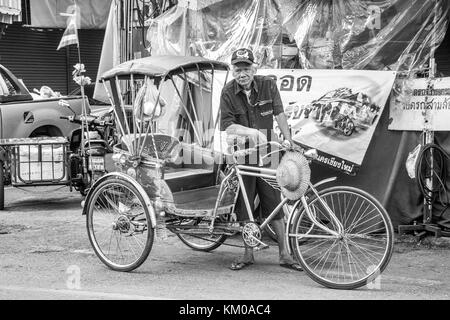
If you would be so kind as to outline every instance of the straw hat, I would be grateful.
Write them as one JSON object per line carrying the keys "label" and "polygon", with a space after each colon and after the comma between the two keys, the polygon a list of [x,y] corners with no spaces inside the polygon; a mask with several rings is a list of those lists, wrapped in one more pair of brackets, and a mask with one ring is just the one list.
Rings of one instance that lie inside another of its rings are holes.
{"label": "straw hat", "polygon": [[295,201],[301,198],[307,190],[311,173],[308,161],[300,152],[287,152],[283,157],[277,169],[276,177],[282,193],[287,199]]}

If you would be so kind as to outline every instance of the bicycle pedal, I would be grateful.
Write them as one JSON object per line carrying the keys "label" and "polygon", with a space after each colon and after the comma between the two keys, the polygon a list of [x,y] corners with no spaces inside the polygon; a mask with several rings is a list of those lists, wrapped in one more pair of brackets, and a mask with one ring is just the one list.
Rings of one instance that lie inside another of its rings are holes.
{"label": "bicycle pedal", "polygon": [[255,250],[256,251],[260,251],[264,250],[269,249],[270,246],[268,245],[260,245],[262,246],[255,247],[254,251]]}

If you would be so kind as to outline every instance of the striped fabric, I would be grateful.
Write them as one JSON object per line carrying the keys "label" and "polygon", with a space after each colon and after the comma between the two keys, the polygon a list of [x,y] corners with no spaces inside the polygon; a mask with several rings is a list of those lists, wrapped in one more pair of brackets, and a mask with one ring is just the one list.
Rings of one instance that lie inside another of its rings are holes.
{"label": "striped fabric", "polygon": [[68,25],[65,31],[58,47],[57,50],[59,50],[64,47],[70,45],[75,44],[79,45],[78,38],[77,26],[76,21],[76,15],[74,14],[70,16],[69,20]]}
{"label": "striped fabric", "polygon": [[11,24],[17,21],[21,21],[21,1],[19,0],[0,0],[0,23],[4,23]]}

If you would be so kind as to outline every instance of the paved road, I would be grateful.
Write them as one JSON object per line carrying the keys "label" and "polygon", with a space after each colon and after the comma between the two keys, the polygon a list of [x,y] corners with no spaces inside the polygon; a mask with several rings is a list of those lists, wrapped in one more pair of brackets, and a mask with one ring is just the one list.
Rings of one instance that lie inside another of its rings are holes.
{"label": "paved road", "polygon": [[[212,253],[195,252],[186,247],[173,234],[164,239],[158,234],[150,256],[140,268],[130,273],[119,273],[107,269],[93,253],[87,237],[84,218],[81,214],[81,196],[64,188],[57,190],[49,188],[17,189],[7,188],[6,193],[6,210],[0,214],[0,299],[198,299],[202,300],[217,299],[222,300],[275,299],[297,300],[310,299],[348,299],[352,300],[367,299],[449,299],[450,285],[450,274],[447,269],[450,264],[450,249],[427,248],[397,243],[390,265],[382,276],[379,288],[375,289],[364,288],[351,291],[338,291],[325,288],[312,281],[306,274],[281,268],[277,264],[277,247],[274,245],[256,255],[257,264],[239,272],[229,271],[228,266],[241,252],[241,248],[222,246]],[[237,238],[228,242],[236,245],[240,244]],[[79,283],[75,275],[79,272]]]}

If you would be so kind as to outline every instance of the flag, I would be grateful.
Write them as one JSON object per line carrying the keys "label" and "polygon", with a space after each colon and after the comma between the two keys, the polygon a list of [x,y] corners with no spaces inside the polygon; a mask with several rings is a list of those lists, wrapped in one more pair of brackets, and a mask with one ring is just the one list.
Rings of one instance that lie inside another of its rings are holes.
{"label": "flag", "polygon": [[59,50],[64,47],[70,45],[75,44],[79,45],[76,18],[76,14],[60,14],[62,15],[69,16],[67,27],[65,31],[58,47],[57,50]]}

